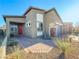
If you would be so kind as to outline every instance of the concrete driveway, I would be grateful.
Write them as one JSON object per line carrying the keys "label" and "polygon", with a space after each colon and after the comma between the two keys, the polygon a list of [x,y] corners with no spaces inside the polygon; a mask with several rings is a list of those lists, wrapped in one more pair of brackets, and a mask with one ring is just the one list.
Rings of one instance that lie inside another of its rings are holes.
{"label": "concrete driveway", "polygon": [[16,38],[19,43],[20,46],[24,48],[26,48],[30,46],[34,45],[38,43],[43,43],[52,47],[55,47],[54,41],[50,39],[50,40],[45,39],[47,40],[40,38],[36,38],[34,39],[22,36],[23,37],[18,37]]}

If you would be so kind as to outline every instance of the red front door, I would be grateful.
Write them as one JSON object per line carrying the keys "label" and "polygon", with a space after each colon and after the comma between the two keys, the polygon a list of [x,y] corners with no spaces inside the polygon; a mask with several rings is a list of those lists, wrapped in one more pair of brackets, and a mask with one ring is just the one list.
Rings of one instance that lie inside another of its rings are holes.
{"label": "red front door", "polygon": [[18,25],[18,34],[23,34],[23,26],[22,25]]}
{"label": "red front door", "polygon": [[50,31],[50,35],[53,37],[57,36],[56,35],[56,29],[55,28],[51,28]]}

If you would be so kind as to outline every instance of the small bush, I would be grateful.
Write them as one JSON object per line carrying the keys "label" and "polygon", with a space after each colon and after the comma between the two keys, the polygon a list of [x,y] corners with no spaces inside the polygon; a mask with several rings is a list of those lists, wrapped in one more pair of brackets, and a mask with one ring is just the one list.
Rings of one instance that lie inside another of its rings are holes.
{"label": "small bush", "polygon": [[18,45],[18,42],[16,41],[11,41],[7,43],[7,46],[14,46]]}
{"label": "small bush", "polygon": [[25,56],[24,52],[25,53],[24,51],[19,48],[21,47],[16,46],[18,47],[14,47],[14,51],[13,49],[14,52],[7,55],[6,58],[7,59],[24,59],[24,54]]}

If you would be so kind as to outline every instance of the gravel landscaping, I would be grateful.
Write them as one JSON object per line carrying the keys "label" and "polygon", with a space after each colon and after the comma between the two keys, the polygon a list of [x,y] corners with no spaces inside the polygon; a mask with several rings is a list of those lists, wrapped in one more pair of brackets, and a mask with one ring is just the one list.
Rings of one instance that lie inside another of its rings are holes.
{"label": "gravel landscaping", "polygon": [[[29,45],[23,48],[23,49],[19,49],[19,50],[17,50],[17,51],[15,50],[13,53],[7,55],[7,58],[6,59],[18,59],[19,58],[19,59],[61,59],[61,53],[62,53],[62,50],[54,46],[54,45],[49,44],[48,42],[51,42],[51,43],[54,44],[52,43],[53,42],[52,40],[46,40],[45,42],[44,40],[38,40],[38,41],[35,41],[36,39],[35,40],[32,40],[30,39],[30,40],[27,39],[27,40],[26,40],[22,42],[22,45],[23,43],[25,44],[24,42],[27,41],[27,43],[25,43]],[[67,50],[65,51],[65,56],[64,59],[79,59],[79,43],[78,42],[69,42],[70,43],[70,45]],[[20,44],[22,40],[20,40]],[[32,43],[33,45],[31,45]],[[28,42],[28,41],[30,41]],[[20,38],[21,39],[21,38]],[[25,39],[25,38],[24,39]],[[52,42],[51,42],[52,41]],[[31,43],[30,43],[31,42]]]}

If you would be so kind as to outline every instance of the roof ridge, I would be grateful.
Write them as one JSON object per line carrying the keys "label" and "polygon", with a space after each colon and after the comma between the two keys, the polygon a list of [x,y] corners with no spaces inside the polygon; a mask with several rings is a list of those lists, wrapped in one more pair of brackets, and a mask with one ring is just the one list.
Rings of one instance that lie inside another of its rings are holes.
{"label": "roof ridge", "polygon": [[44,11],[46,11],[46,10],[36,7],[30,6],[23,15],[24,16],[32,9]]}

